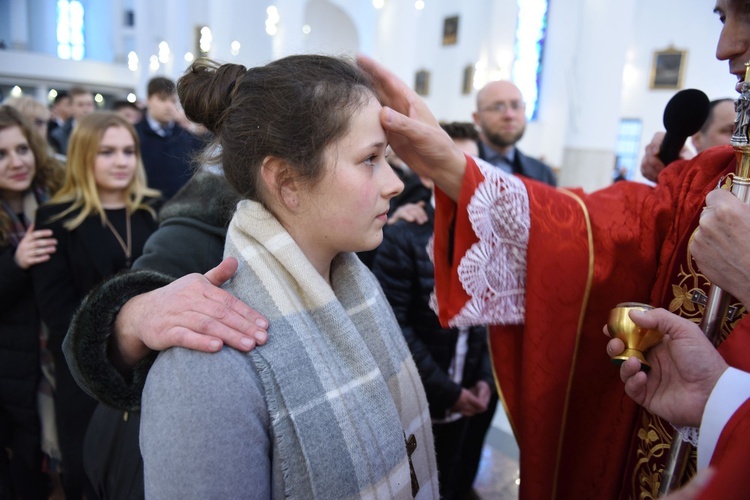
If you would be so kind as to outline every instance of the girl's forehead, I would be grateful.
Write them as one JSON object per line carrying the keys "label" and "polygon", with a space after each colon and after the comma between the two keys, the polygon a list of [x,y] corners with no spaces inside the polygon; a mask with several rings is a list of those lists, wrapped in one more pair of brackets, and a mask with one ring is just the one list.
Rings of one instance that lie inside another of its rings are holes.
{"label": "girl's forehead", "polygon": [[17,125],[12,125],[0,128],[0,138],[6,141],[11,139],[18,140],[19,138],[24,141],[26,141],[26,137],[21,128]]}

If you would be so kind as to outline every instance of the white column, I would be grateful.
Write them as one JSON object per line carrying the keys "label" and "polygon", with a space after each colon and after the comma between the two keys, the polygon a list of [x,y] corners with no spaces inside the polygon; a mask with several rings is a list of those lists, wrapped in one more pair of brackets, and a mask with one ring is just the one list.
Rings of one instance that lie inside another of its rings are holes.
{"label": "white column", "polygon": [[116,63],[127,64],[127,54],[124,47],[125,15],[125,10],[123,6],[122,0],[110,0],[111,10],[111,17],[109,20],[110,26],[111,48],[112,48],[111,61]]}
{"label": "white column", "polygon": [[5,41],[9,48],[21,50],[26,50],[29,46],[29,35],[27,9],[27,2],[24,0],[11,0],[10,11],[10,39]]}
{"label": "white column", "polygon": [[304,23],[304,4],[298,0],[278,0],[274,3],[278,8],[280,19],[277,26],[278,30],[276,35],[272,38],[272,59],[276,59],[291,55],[304,52],[305,42],[304,35],[302,31],[302,27]]}
{"label": "white column", "polygon": [[[26,34],[28,46],[23,48],[36,52],[57,56],[57,13],[56,2],[51,2],[44,0],[29,0],[25,1],[13,0],[11,12],[17,11],[19,4],[23,4],[24,14],[13,14],[11,21],[11,34],[17,29],[29,30]],[[33,12],[33,22],[29,23],[27,12]],[[5,40],[13,48],[12,40]]]}
{"label": "white column", "polygon": [[166,63],[162,63],[162,74],[176,81],[184,72],[188,65],[184,58],[185,53],[189,50],[193,52],[192,45],[195,27],[191,25],[186,6],[184,0],[166,0],[165,5],[168,22],[162,22],[161,37],[157,42],[157,56],[158,54],[158,44],[165,40],[169,46],[170,54]]}
{"label": "white column", "polygon": [[86,2],[84,5],[84,36],[85,58],[87,59],[105,62],[114,62],[114,39],[117,35],[112,29],[117,19],[122,25],[122,14],[120,10],[115,10],[115,6],[110,2]]}
{"label": "white column", "polygon": [[[569,100],[568,117],[562,163],[559,178],[560,185],[573,185],[594,190],[611,184],[615,158],[615,149],[620,116],[623,69],[634,26],[635,0],[621,0],[617,2],[602,2],[598,0],[582,0],[581,21],[577,30],[578,35],[575,45],[575,56],[563,86],[568,86]],[[602,19],[618,20],[616,22],[601,22]]]}
{"label": "white column", "polygon": [[367,54],[386,66],[408,84],[413,86],[417,62],[418,32],[416,25],[417,14],[414,8],[414,3],[409,1],[386,1],[383,8],[375,11],[377,18],[377,42],[373,45],[374,52]]}
{"label": "white column", "polygon": [[141,101],[145,103],[147,96],[147,84],[152,75],[149,66],[149,59],[151,55],[157,55],[158,47],[158,41],[154,41],[157,36],[156,26],[159,21],[164,22],[165,15],[160,3],[151,2],[150,0],[134,0],[135,26],[134,25],[135,37],[135,51],[138,57],[138,69],[135,76],[138,83],[136,89],[137,98]]}

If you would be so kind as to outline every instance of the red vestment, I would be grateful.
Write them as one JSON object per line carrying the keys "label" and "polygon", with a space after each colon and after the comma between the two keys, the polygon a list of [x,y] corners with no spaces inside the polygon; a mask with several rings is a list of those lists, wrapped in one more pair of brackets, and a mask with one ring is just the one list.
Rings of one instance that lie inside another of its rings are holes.
{"label": "red vestment", "polygon": [[750,494],[750,475],[747,468],[750,464],[750,398],[734,414],[725,427],[720,437],[711,460],[711,466],[715,468],[715,474],[706,488],[699,497],[702,500],[712,500],[716,499],[729,500],[747,499]]}
{"label": "red vestment", "polygon": [[[672,429],[657,422],[625,395],[618,371],[605,354],[608,339],[602,332],[611,308],[622,302],[633,301],[651,303],[699,321],[702,310],[688,299],[693,290],[707,288],[707,282],[686,279],[694,265],[687,252],[687,242],[695,229],[707,193],[716,187],[722,175],[734,170],[734,153],[730,147],[710,150],[692,160],[671,166],[663,172],[656,187],[624,181],[590,194],[555,189],[524,178],[529,201],[530,223],[526,261],[525,315],[523,325],[493,326],[489,335],[496,379],[520,448],[521,499],[574,498],[655,498]],[[458,205],[438,191],[434,248],[437,299],[443,324],[461,312],[469,298],[458,277],[458,265],[469,249],[478,241],[466,212],[473,194],[485,177],[469,157]],[[750,320],[736,321],[731,337],[719,347],[728,364],[750,372],[750,346]]]}

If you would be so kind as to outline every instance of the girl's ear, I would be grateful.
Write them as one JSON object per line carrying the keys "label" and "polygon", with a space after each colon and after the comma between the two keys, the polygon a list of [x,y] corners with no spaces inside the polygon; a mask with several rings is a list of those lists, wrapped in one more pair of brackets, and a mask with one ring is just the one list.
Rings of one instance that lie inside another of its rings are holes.
{"label": "girl's ear", "polygon": [[291,210],[295,209],[299,206],[298,188],[290,169],[286,161],[272,156],[266,157],[261,168],[261,174],[267,186],[272,197],[277,200],[280,204]]}

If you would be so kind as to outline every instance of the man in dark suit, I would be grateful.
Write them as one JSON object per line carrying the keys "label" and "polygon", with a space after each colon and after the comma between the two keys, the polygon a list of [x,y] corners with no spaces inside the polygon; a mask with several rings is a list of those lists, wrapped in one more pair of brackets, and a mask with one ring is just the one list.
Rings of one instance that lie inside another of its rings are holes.
{"label": "man in dark suit", "polygon": [[522,138],[526,128],[525,105],[520,90],[510,81],[495,81],[487,84],[477,93],[477,109],[473,114],[473,119],[479,130],[480,138],[478,142],[480,158],[510,173],[522,175],[555,186],[556,178],[551,168],[545,164],[520,152],[514,145]]}
{"label": "man in dark suit", "polygon": [[61,126],[49,133],[49,142],[57,152],[63,155],[67,155],[68,143],[73,130],[78,120],[89,114],[93,113],[96,109],[93,93],[88,88],[80,86],[74,86],[68,91],[71,101],[71,117]]}
{"label": "man in dark suit", "polygon": [[71,98],[67,90],[60,90],[55,97],[53,104],[50,110],[51,115],[48,124],[48,136],[57,128],[62,126],[72,117],[72,107]]}
{"label": "man in dark suit", "polygon": [[178,113],[176,87],[173,81],[164,77],[155,77],[149,81],[147,89],[148,95],[145,117],[135,125],[141,145],[142,158],[146,172],[149,187],[160,190],[163,196],[162,201],[168,201],[191,177],[193,172],[192,163],[193,157],[203,144],[200,139],[176,123]]}

